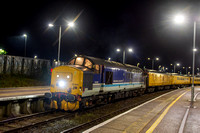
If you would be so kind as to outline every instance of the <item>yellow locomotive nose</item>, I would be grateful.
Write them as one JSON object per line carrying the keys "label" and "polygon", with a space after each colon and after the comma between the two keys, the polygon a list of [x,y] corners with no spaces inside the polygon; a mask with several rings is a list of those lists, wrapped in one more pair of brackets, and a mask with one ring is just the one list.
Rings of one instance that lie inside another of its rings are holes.
{"label": "yellow locomotive nose", "polygon": [[51,108],[62,109],[66,111],[69,110],[75,110],[79,108],[79,102],[80,98],[82,95],[82,90],[79,88],[82,88],[83,82],[83,72],[80,70],[71,66],[61,66],[54,68],[52,72],[51,85],[51,90],[50,90],[52,95],[51,102]]}

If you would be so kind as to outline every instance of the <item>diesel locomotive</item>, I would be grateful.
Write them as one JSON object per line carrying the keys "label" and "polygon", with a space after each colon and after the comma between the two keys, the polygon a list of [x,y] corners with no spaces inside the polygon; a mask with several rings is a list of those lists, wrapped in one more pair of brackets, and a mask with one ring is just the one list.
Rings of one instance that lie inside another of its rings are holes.
{"label": "diesel locomotive", "polygon": [[[51,93],[47,95],[51,102],[51,108],[59,109],[67,111],[74,111],[81,108],[85,108],[94,106],[97,104],[104,104],[112,101],[118,99],[140,95],[144,94],[146,92],[152,92],[156,90],[159,90],[187,86],[191,84],[191,78],[188,76],[183,76],[175,74],[167,73],[160,73],[155,71],[149,70],[144,71],[140,68],[132,65],[127,64],[123,64],[113,61],[105,60],[93,57],[81,55],[80,56],[74,57],[69,61],[68,65],[62,66],[57,67],[53,69],[51,77],[51,87],[50,91]],[[195,78],[195,84],[200,83],[200,79]]]}

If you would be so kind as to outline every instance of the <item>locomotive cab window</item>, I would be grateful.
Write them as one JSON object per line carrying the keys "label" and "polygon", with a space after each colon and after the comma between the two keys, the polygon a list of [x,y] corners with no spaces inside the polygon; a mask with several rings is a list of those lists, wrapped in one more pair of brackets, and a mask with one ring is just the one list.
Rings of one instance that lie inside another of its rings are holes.
{"label": "locomotive cab window", "polygon": [[76,65],[83,65],[84,58],[80,57],[76,58],[75,66]]}
{"label": "locomotive cab window", "polygon": [[100,65],[94,65],[94,69],[95,73],[97,73],[98,74],[100,69],[99,66]]}
{"label": "locomotive cab window", "polygon": [[68,64],[69,65],[74,65],[74,63],[75,59],[71,60]]}
{"label": "locomotive cab window", "polygon": [[92,67],[92,62],[87,59],[85,61],[85,66],[91,69]]}
{"label": "locomotive cab window", "polygon": [[112,84],[113,82],[113,72],[107,71],[106,72],[106,79],[105,84]]}

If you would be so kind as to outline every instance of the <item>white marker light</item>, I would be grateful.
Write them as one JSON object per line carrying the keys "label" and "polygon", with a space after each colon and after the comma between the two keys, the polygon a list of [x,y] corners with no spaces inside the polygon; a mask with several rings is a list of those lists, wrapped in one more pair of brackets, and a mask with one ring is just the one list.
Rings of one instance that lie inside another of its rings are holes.
{"label": "white marker light", "polygon": [[56,76],[59,77],[59,75]]}

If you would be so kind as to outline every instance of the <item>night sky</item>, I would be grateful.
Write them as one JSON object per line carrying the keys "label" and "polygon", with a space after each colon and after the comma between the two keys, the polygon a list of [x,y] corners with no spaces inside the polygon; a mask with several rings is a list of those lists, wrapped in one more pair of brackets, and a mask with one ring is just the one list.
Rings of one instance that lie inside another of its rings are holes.
{"label": "night sky", "polygon": [[[156,66],[161,65],[169,68],[170,64],[180,63],[182,68],[184,66],[188,67],[192,65],[193,29],[193,23],[194,19],[198,20],[200,17],[200,2],[190,0],[189,2],[185,2],[182,0],[174,0],[159,2],[163,0],[156,1],[150,0],[144,1],[140,0],[136,1],[132,0],[125,0],[113,1],[109,0],[105,1],[101,0],[72,0],[58,1],[46,0],[36,1],[31,0],[27,1],[8,1],[1,3],[0,10],[1,14],[0,29],[0,47],[6,50],[9,55],[24,56],[24,37],[22,36],[25,32],[28,36],[27,47],[27,56],[32,57],[35,55],[42,59],[57,59],[58,39],[58,27],[48,28],[48,24],[52,22],[56,25],[62,25],[61,56],[61,61],[67,61],[75,55],[73,54],[82,54],[107,59],[110,57],[115,61],[122,62],[122,53],[117,53],[115,48],[133,48],[134,53],[126,53],[126,63],[134,65],[140,62],[140,67],[146,66],[147,68],[151,67],[151,62],[146,59],[149,57],[159,57],[160,61],[155,64]],[[187,16],[187,20],[183,25],[178,25],[173,22],[173,16],[179,13],[183,13]],[[64,32],[66,23],[74,19],[82,10],[82,13],[75,23],[75,27],[70,29],[66,32]],[[200,24],[197,24],[197,33],[196,46],[198,50],[200,47],[200,41],[199,36],[200,28]],[[200,67],[199,50],[196,55],[196,67]]]}

